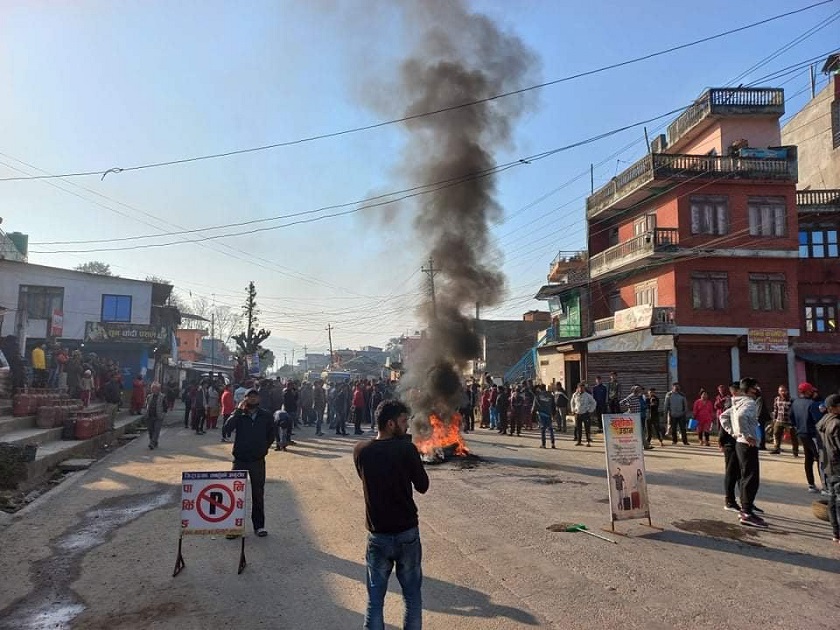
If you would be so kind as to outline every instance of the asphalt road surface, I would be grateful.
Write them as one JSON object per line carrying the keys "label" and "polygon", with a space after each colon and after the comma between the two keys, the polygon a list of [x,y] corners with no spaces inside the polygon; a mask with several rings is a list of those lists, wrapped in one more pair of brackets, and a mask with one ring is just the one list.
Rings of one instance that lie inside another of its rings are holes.
{"label": "asphalt road surface", "polygon": [[[479,429],[467,442],[479,460],[430,466],[431,487],[427,495],[418,497],[424,553],[424,628],[447,630],[635,628],[837,628],[840,621],[840,548],[830,542],[829,525],[813,518],[800,458],[762,455],[762,484],[757,503],[767,511],[768,531],[744,530],[734,514],[722,511],[722,455],[714,448],[669,445],[646,454],[654,530],[634,521],[617,524],[618,536],[600,530],[609,524],[603,445],[599,435],[593,448],[574,447],[570,436],[559,437],[557,450],[541,450],[536,432],[514,438]],[[247,569],[237,576],[239,542],[217,537],[184,538],[185,571],[173,578],[179,527],[179,484],[181,471],[229,470],[231,445],[220,443],[218,430],[199,437],[175,424],[165,427],[158,451],[148,451],[146,438],[137,439],[29,506],[0,531],[0,628],[20,630],[47,628],[142,629],[256,628],[318,630],[361,628],[366,601],[364,505],[350,453],[357,437],[314,436],[314,429],[304,428],[294,436],[299,444],[285,453],[269,452],[266,494],[268,538],[246,537]],[[395,577],[384,608],[389,629],[400,627],[403,607]],[[559,533],[546,529],[558,523],[580,523],[619,542],[615,545],[581,533]]]}

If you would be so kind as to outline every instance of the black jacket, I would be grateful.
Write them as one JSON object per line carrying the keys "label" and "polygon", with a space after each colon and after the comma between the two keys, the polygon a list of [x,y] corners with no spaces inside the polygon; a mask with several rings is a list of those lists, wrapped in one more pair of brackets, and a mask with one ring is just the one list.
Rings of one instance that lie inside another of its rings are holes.
{"label": "black jacket", "polygon": [[270,412],[259,406],[253,416],[247,412],[237,408],[224,424],[223,435],[230,436],[235,430],[236,434],[233,449],[234,460],[245,462],[252,462],[264,459],[275,438],[275,431],[273,418]]}

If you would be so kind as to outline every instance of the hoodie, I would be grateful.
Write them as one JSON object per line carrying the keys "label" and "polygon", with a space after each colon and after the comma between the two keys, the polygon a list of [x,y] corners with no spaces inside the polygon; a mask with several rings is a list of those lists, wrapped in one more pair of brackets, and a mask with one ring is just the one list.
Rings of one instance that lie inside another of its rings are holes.
{"label": "hoodie", "polygon": [[740,443],[748,443],[748,438],[752,438],[756,443],[760,440],[759,431],[758,412],[755,399],[745,396],[733,398],[732,406],[721,414],[720,423],[724,430],[736,439]]}

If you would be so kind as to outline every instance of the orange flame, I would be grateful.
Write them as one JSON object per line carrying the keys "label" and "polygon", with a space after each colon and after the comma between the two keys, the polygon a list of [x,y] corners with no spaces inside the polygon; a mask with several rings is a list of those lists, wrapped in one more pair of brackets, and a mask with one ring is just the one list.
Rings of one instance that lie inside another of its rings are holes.
{"label": "orange flame", "polygon": [[431,456],[439,449],[454,447],[454,455],[465,456],[469,452],[460,430],[461,418],[460,414],[454,413],[446,424],[437,414],[431,414],[428,419],[432,428],[432,433],[428,438],[414,442],[421,455]]}

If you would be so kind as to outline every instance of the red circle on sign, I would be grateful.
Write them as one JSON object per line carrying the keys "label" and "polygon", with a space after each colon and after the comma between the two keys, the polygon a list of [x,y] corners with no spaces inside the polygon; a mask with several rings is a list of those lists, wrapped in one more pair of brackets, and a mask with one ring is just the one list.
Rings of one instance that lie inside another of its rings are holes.
{"label": "red circle on sign", "polygon": [[[222,484],[213,484],[207,486],[200,491],[197,497],[196,504],[197,511],[200,517],[207,522],[216,523],[227,519],[234,511],[235,498],[233,492],[226,486]],[[225,505],[224,501],[220,502],[216,502],[210,495],[210,491],[218,489],[223,490],[227,495],[230,501],[230,506]],[[206,514],[202,508],[202,501],[206,501],[220,510],[222,514],[221,516],[213,516]]]}

